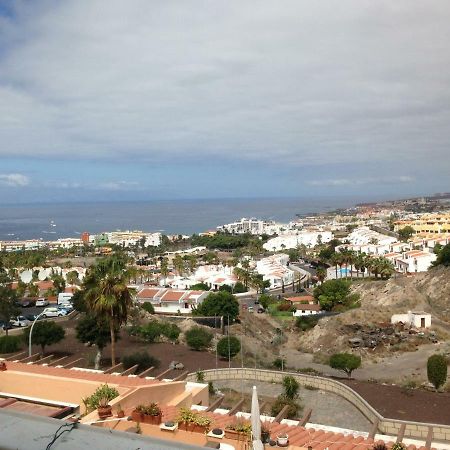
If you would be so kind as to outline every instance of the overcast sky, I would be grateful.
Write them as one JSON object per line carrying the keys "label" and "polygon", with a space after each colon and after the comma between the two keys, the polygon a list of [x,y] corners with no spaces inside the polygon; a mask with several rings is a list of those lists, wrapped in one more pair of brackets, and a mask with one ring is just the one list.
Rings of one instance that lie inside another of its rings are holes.
{"label": "overcast sky", "polygon": [[446,0],[226,1],[76,0],[22,1],[0,0],[0,203],[40,200],[131,199],[226,197],[262,197],[366,194],[379,197],[424,194],[450,190],[450,2]]}

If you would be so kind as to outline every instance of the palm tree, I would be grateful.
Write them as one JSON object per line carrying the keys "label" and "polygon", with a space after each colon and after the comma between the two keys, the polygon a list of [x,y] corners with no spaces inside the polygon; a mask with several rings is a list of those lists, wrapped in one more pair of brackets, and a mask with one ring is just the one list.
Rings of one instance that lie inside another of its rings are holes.
{"label": "palm tree", "polygon": [[106,320],[109,326],[111,339],[111,358],[112,366],[116,365],[115,348],[115,330],[119,328],[127,319],[129,310],[132,305],[132,295],[130,290],[127,286],[130,276],[124,259],[114,256],[101,259],[95,266],[89,270],[84,282],[84,298],[90,312],[100,319]]}
{"label": "palm tree", "polygon": [[395,272],[395,268],[392,262],[384,258],[380,258],[380,275],[382,279],[387,279],[391,277]]}
{"label": "palm tree", "polygon": [[164,287],[166,284],[166,279],[169,273],[168,265],[168,261],[167,258],[163,258],[161,261],[160,266],[160,272],[164,279]]}
{"label": "palm tree", "polygon": [[323,268],[318,268],[316,272],[316,275],[318,279],[320,282],[321,283],[325,280],[326,276],[326,270]]}

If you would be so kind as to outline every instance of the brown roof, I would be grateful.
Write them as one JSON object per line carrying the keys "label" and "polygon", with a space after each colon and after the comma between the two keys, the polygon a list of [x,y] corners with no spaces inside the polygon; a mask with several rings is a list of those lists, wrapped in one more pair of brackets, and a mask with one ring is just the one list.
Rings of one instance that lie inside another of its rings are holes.
{"label": "brown roof", "polygon": [[186,291],[181,291],[167,290],[167,292],[162,296],[161,301],[179,301],[186,293]]}
{"label": "brown roof", "polygon": [[299,296],[286,298],[286,300],[294,303],[297,302],[303,302],[307,301],[308,302],[313,302],[315,297],[308,295],[305,296]]}
{"label": "brown roof", "polygon": [[41,281],[34,283],[39,289],[40,290],[46,290],[50,289],[54,287],[54,285],[53,281],[49,280],[47,281]]}
{"label": "brown roof", "polygon": [[137,298],[142,299],[152,299],[157,295],[160,290],[161,289],[155,288],[145,288],[143,289],[137,293]]}

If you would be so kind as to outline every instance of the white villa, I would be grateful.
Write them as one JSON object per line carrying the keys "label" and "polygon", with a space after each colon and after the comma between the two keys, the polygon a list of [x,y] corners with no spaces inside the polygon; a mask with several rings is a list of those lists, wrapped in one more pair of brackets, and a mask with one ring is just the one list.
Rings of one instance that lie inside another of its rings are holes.
{"label": "white villa", "polygon": [[270,281],[270,288],[277,288],[291,284],[294,280],[295,272],[288,268],[287,265],[290,257],[286,254],[277,254],[264,258],[257,262],[256,267],[256,271],[263,276],[263,280],[267,280]]}
{"label": "white villa", "polygon": [[266,242],[263,246],[267,251],[280,251],[280,250],[296,248],[300,245],[304,245],[308,247],[313,247],[321,242],[326,243],[332,240],[334,236],[331,231],[313,230],[315,231],[299,231],[287,233],[271,239]]}

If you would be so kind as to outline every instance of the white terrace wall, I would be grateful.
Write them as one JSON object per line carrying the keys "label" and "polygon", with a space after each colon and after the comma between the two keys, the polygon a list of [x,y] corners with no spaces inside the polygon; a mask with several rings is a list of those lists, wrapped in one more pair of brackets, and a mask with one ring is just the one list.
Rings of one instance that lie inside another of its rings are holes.
{"label": "white terrace wall", "polygon": [[[433,441],[445,441],[450,442],[450,426],[437,424],[430,424],[405,421],[394,419],[385,418],[380,414],[356,392],[346,385],[335,380],[322,377],[303,374],[258,369],[244,368],[231,368],[227,369],[216,369],[204,371],[205,381],[250,380],[281,383],[282,379],[287,375],[293,376],[301,385],[308,385],[326,391],[334,393],[344,398],[356,407],[370,422],[374,423],[378,420],[378,429],[381,433],[389,435],[398,435],[402,424],[406,425],[404,436],[406,438],[414,438],[423,440],[427,438],[429,427],[433,428]],[[196,373],[188,374],[187,381],[196,381]]]}

